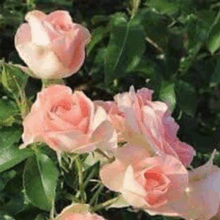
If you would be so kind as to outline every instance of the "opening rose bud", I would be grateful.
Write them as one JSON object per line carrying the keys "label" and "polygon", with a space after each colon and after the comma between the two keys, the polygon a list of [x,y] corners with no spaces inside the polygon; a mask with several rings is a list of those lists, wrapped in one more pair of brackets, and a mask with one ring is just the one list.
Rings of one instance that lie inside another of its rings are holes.
{"label": "opening rose bud", "polygon": [[77,72],[84,62],[85,56],[85,46],[90,42],[90,33],[86,28],[78,24],[72,22],[72,19],[67,11],[55,11],[47,15],[40,11],[34,10],[26,14],[25,18],[28,23],[24,23],[19,27],[15,36],[15,47],[19,55],[22,59],[33,72],[35,77],[44,79],[55,78],[65,78]]}

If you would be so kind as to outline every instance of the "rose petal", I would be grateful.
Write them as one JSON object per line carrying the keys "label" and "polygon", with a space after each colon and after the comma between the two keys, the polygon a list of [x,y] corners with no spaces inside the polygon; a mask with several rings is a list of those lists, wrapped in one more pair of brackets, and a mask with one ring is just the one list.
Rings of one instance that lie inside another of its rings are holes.
{"label": "rose petal", "polygon": [[33,43],[38,46],[46,46],[50,45],[50,40],[49,36],[45,30],[45,29],[42,23],[42,18],[45,18],[46,15],[42,12],[38,11],[30,11],[32,12],[28,12],[25,17],[25,20],[27,20],[31,30],[31,34],[32,40],[31,38],[32,43]]}

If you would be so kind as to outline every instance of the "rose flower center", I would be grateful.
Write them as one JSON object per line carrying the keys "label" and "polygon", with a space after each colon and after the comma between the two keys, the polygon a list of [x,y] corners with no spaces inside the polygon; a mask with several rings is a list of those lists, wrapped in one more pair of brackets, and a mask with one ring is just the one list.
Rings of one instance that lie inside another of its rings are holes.
{"label": "rose flower center", "polygon": [[145,183],[144,187],[147,191],[148,195],[147,193],[146,201],[152,206],[158,207],[166,203],[166,199],[163,196],[167,191],[170,185],[170,181],[166,175],[165,175],[155,168],[148,170],[144,173]]}
{"label": "rose flower center", "polygon": [[70,110],[71,108],[71,103],[66,100],[62,100],[58,102],[57,105],[54,105],[51,110],[52,112],[57,113],[61,112],[63,113]]}
{"label": "rose flower center", "polygon": [[153,173],[145,172],[144,176],[146,180],[145,188],[149,191],[150,191],[157,188],[159,186],[163,185],[165,182],[162,176],[157,173]]}
{"label": "rose flower center", "polygon": [[70,31],[71,27],[71,25],[65,25],[61,23],[58,23],[54,25],[54,27],[56,30],[60,30],[61,31],[66,32]]}

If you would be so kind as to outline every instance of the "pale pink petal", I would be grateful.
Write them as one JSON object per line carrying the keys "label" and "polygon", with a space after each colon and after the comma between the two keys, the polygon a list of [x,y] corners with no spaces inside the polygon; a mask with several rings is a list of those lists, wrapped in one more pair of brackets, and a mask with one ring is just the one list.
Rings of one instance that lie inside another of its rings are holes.
{"label": "pale pink petal", "polygon": [[136,167],[139,163],[141,161],[146,159],[150,156],[147,150],[145,150],[145,148],[141,146],[137,146],[129,144],[126,144],[119,148],[114,152],[115,157],[119,160],[125,165],[127,166],[132,165],[132,168],[133,166],[135,170],[136,168]]}
{"label": "pale pink petal", "polygon": [[163,128],[161,121],[159,120],[158,119],[157,115],[156,115],[154,110],[148,106],[144,106],[142,107],[143,115],[143,120],[144,126],[146,130],[146,134],[148,134],[148,133],[154,137],[159,143],[162,143]]}
{"label": "pale pink petal", "polygon": [[170,205],[174,209],[178,212],[179,212],[179,215],[188,220],[192,219],[201,220],[208,220],[212,217],[217,214],[219,206],[220,200],[220,172],[216,172],[204,180],[199,181],[191,182],[191,186],[189,187],[189,191],[180,201],[179,199],[179,204],[174,202]]}
{"label": "pale pink petal", "polygon": [[91,35],[88,29],[76,23],[75,22],[72,26],[73,30],[78,29],[80,29],[83,35],[83,41],[84,45],[86,45],[90,42],[91,38]]}
{"label": "pale pink petal", "polygon": [[91,141],[97,143],[97,148],[99,148],[103,150],[112,151],[116,148],[117,148],[117,134],[115,130],[112,125],[111,125],[109,121],[105,120],[107,121],[102,122],[95,130],[92,134]]}
{"label": "pale pink petal", "polygon": [[142,88],[142,89],[137,90],[137,94],[139,98],[140,97],[143,104],[147,104],[146,103],[147,100],[151,101],[152,99],[152,95],[154,92],[155,91],[146,88]]}
{"label": "pale pink petal", "polygon": [[17,31],[15,35],[15,44],[16,50],[18,45],[27,43],[31,41],[31,30],[29,24],[25,23],[21,25],[20,26]]}
{"label": "pale pink petal", "polygon": [[[64,73],[69,72],[69,70],[64,67],[57,57],[53,51],[45,47],[38,46],[32,43],[27,43],[25,44],[20,44],[16,47],[18,51],[20,56],[31,69],[34,73],[36,77],[45,78],[60,78],[61,72],[60,74],[60,69],[62,69]],[[47,61],[50,60],[50,62]]]}
{"label": "pale pink petal", "polygon": [[31,31],[31,35],[32,39],[31,38],[32,43],[33,43],[38,46],[46,46],[50,45],[50,40],[49,36],[45,30],[45,29],[42,23],[42,17],[44,17],[44,15],[42,12],[38,11],[31,11],[26,14],[25,18],[30,26]]}
{"label": "pale pink petal", "polygon": [[105,109],[105,110],[108,114],[110,110],[114,104],[114,102],[112,101],[108,101],[104,102],[106,101],[97,100],[93,102],[95,103],[93,104],[97,107],[98,106],[100,106]]}
{"label": "pale pink petal", "polygon": [[90,117],[94,112],[94,105],[92,101],[82,92],[78,91],[75,91],[74,94],[76,96],[76,100],[77,100],[81,109],[82,115],[84,116],[88,116]]}
{"label": "pale pink petal", "polygon": [[57,31],[53,25],[45,20],[42,22],[42,24],[49,37],[51,41],[51,43],[56,42],[54,41],[60,37],[62,37],[62,34],[58,31]]}
{"label": "pale pink petal", "polygon": [[193,147],[183,142],[177,141],[175,145],[172,146],[173,148],[176,152],[181,161],[185,166],[190,164],[192,162],[193,158],[196,154],[196,152]]}
{"label": "pale pink petal", "polygon": [[96,109],[94,117],[92,123],[92,127],[90,128],[93,132],[94,131],[99,127],[101,123],[107,120],[108,120],[106,112],[102,107],[98,106]]}
{"label": "pale pink petal", "polygon": [[110,189],[114,191],[119,191],[121,188],[123,184],[124,175],[125,175],[126,168],[123,163],[116,159],[113,163],[109,164],[106,165],[101,168],[100,173],[100,177],[103,183],[104,184]]}
{"label": "pale pink petal", "polygon": [[[28,17],[30,15],[35,17],[39,20],[41,21],[45,20],[47,16],[44,12],[38,10],[34,10],[29,12],[25,15]],[[27,20],[26,17],[25,19]]]}
{"label": "pale pink petal", "polygon": [[120,105],[119,107],[119,110],[123,112],[125,116],[125,124],[127,128],[133,132],[138,133],[140,133],[139,123],[137,117],[135,116],[137,116],[134,109],[133,110],[132,106],[128,107],[123,107],[122,109]]}
{"label": "pale pink petal", "polygon": [[70,12],[59,10],[52,12],[48,15],[47,16],[45,20],[46,21],[50,23],[55,26],[55,25],[59,26],[66,25],[62,28],[66,28],[64,27],[66,26],[72,25],[72,19],[69,13]]}
{"label": "pale pink petal", "polygon": [[134,175],[132,166],[129,166],[126,171],[123,183],[123,186],[121,190],[123,196],[128,203],[136,207],[141,208],[147,205],[146,204],[145,198],[147,194],[143,187],[134,179]]}
{"label": "pale pink petal", "polygon": [[64,151],[75,152],[75,150],[79,147],[90,143],[88,136],[77,130],[71,130],[69,131],[61,131],[55,132],[57,131],[51,132],[47,132],[47,139],[46,141],[50,147],[56,151]]}

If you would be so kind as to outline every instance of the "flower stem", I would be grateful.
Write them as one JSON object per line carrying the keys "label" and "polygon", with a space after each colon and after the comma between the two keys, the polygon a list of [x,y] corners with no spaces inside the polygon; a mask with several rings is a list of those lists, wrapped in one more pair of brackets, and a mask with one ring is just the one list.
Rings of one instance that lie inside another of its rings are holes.
{"label": "flower stem", "polygon": [[91,211],[97,211],[105,208],[109,206],[118,200],[118,197],[111,199],[106,201],[106,202],[99,204],[91,209],[93,210]]}
{"label": "flower stem", "polygon": [[81,200],[82,203],[85,203],[86,199],[84,188],[83,183],[83,174],[81,161],[79,157],[77,157],[75,161],[76,161],[76,165],[78,170],[79,186],[79,188]]}
{"label": "flower stem", "polygon": [[[97,171],[95,170],[97,169],[92,169],[91,173],[90,173],[83,184],[84,189],[85,189],[91,179],[95,176]],[[80,196],[80,192],[77,192],[76,196],[74,197],[78,198]]]}
{"label": "flower stem", "polygon": [[57,84],[61,85],[65,85],[65,83],[63,79],[42,79],[42,88],[46,88],[52,85],[56,85]]}
{"label": "flower stem", "polygon": [[101,183],[98,189],[94,194],[90,201],[90,205],[92,206],[94,204],[101,193],[104,187],[103,183],[102,185]]}

